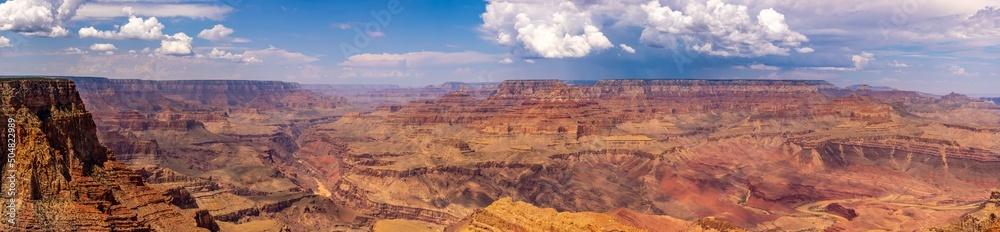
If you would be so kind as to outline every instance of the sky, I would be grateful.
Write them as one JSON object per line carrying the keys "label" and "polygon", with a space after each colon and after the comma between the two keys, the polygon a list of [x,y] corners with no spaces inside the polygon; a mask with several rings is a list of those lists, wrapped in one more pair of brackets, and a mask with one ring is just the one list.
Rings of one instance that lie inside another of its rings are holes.
{"label": "sky", "polygon": [[325,1],[229,0],[0,0],[0,75],[63,75],[160,80],[211,79],[276,80],[312,84],[397,84],[405,86],[424,86],[452,81],[471,82],[496,82],[509,79],[548,79],[581,80],[634,78],[737,79],[798,79],[825,80],[839,86],[865,84],[940,94],[955,92],[974,95],[1000,95],[1000,0],[815,0],[448,0],[430,1],[408,0]]}

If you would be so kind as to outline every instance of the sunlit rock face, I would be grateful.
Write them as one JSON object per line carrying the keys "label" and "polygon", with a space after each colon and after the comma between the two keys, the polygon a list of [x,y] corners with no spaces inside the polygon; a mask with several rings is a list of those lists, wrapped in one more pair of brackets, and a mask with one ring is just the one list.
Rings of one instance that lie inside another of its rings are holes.
{"label": "sunlit rock face", "polygon": [[213,222],[203,220],[199,222],[199,210],[183,210],[166,202],[163,192],[148,186],[137,174],[116,160],[111,151],[99,143],[96,134],[96,126],[79,95],[73,82],[60,79],[18,78],[14,79],[0,79],[1,103],[5,124],[12,127],[16,139],[13,144],[3,143],[15,147],[13,163],[9,163],[9,159],[4,159],[0,169],[3,173],[13,175],[10,179],[4,178],[4,193],[13,193],[15,203],[11,206],[17,214],[10,222],[6,216],[0,229],[6,231],[60,230],[114,231],[140,231],[178,229],[189,231],[208,231]]}
{"label": "sunlit rock face", "polygon": [[[374,218],[419,220],[438,224],[454,222],[504,197],[562,211],[610,212],[623,209],[646,215],[663,215],[687,222],[716,221],[751,230],[787,230],[832,228],[859,229],[924,228],[957,220],[966,210],[963,205],[983,200],[977,195],[998,184],[999,153],[998,108],[961,96],[935,97],[913,92],[839,89],[823,81],[709,80],[605,80],[578,85],[554,80],[518,80],[502,82],[492,96],[478,99],[460,90],[440,97],[348,116],[317,128],[336,128],[336,132],[310,134],[330,141],[337,140],[351,149],[341,154],[339,175],[324,185],[334,186],[333,197],[346,199],[357,208],[378,205],[381,210],[369,212]],[[898,210],[908,217],[886,216],[884,210]],[[981,115],[987,118],[958,123],[958,118],[974,118]],[[396,207],[403,213],[389,213],[384,210]]]}

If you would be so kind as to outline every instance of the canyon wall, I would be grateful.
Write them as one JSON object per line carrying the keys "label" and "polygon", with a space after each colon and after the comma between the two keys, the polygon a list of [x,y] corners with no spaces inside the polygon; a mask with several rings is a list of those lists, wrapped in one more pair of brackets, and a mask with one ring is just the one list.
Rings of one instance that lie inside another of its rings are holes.
{"label": "canyon wall", "polygon": [[10,224],[6,213],[0,230],[11,231],[44,230],[133,231],[164,231],[168,230],[209,231],[199,223],[199,213],[195,210],[183,210],[166,202],[162,193],[147,186],[141,178],[123,164],[116,161],[111,151],[99,143],[96,134],[96,126],[79,95],[73,82],[59,79],[18,78],[14,79],[0,79],[2,115],[13,120],[8,125],[13,127],[15,142],[4,147],[14,146],[13,163],[8,163],[6,158],[0,168],[1,173],[12,174],[11,178],[4,178],[3,193],[14,193],[12,209],[16,214]]}
{"label": "canyon wall", "polygon": [[[479,99],[466,91],[455,91],[436,98],[414,100],[405,104],[375,107],[373,111],[351,114],[331,123],[317,125],[318,136],[350,148],[339,153],[339,177],[325,179],[335,199],[346,198],[351,206],[377,205],[382,209],[399,209],[396,213],[380,211],[367,213],[376,219],[416,220],[439,224],[451,222],[504,197],[562,211],[627,212],[648,215],[661,215],[733,229],[770,230],[841,229],[919,229],[955,221],[958,208],[934,211],[937,205],[966,204],[980,200],[976,194],[1000,183],[990,170],[1000,167],[1000,140],[995,109],[979,106],[982,102],[957,94],[939,97],[899,90],[840,89],[824,81],[721,80],[603,80],[590,83],[571,83],[555,80],[511,80],[501,83],[489,97]],[[906,216],[872,212],[905,204],[928,208],[902,208]],[[484,220],[504,226],[510,221],[486,215]],[[795,208],[819,202],[824,204],[800,210]],[[636,218],[634,224],[658,223]],[[813,217],[810,210],[822,211],[823,216]],[[299,152],[300,157],[315,156]]]}

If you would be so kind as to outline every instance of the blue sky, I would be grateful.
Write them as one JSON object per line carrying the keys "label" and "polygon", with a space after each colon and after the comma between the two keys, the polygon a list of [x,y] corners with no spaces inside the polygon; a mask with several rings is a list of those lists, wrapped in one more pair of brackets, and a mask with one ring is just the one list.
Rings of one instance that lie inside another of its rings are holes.
{"label": "blue sky", "polygon": [[761,0],[553,0],[429,1],[392,0],[348,1],[206,0],[19,0],[0,3],[0,75],[77,75],[148,79],[239,79],[291,81],[302,83],[388,83],[417,86],[453,81],[480,82],[522,79],[695,78],[718,79],[822,79],[838,85],[869,84],[935,93],[1000,94],[1000,0],[854,0],[832,1]]}

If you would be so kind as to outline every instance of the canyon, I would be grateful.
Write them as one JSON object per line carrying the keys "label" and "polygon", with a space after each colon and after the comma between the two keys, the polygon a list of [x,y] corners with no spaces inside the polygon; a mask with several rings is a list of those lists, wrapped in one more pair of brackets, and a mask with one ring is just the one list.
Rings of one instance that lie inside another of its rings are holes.
{"label": "canyon", "polygon": [[596,81],[510,80],[499,83],[448,83],[412,89],[388,85],[306,85],[274,81],[162,81],[74,77],[3,79],[3,113],[20,119],[18,163],[18,179],[20,208],[17,227],[24,230],[74,228],[163,231],[166,225],[185,225],[192,230],[225,231],[567,231],[590,230],[629,231],[890,230],[971,231],[995,228],[996,192],[1000,185],[1000,105],[958,94],[936,96],[887,88],[839,88],[825,81],[769,80],[600,80]]}

